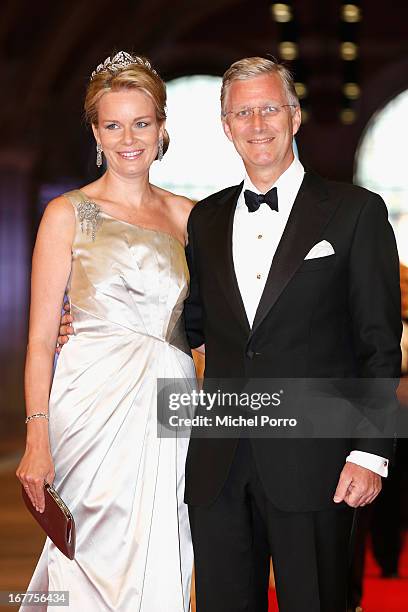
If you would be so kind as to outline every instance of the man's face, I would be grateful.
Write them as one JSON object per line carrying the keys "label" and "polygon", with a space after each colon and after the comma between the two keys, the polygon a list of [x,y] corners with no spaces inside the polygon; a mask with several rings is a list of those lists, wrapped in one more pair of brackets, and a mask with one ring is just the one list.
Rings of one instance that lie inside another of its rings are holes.
{"label": "man's face", "polygon": [[[261,116],[259,108],[255,109],[254,113],[244,120],[237,118],[232,112],[223,119],[223,125],[226,135],[233,143],[237,151],[243,160],[247,171],[260,171],[264,174],[269,169],[273,175],[277,177],[287,169],[293,159],[292,140],[299,128],[301,119],[299,107],[284,107],[274,116]],[[224,110],[236,112],[246,108],[272,106],[278,107],[289,104],[280,76],[273,74],[265,74],[251,79],[233,81],[228,90]]]}

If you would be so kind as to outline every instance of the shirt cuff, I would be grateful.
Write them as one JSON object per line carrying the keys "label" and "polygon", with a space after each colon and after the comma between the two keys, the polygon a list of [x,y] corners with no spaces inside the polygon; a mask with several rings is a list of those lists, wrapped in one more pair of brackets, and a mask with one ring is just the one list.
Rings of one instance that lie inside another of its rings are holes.
{"label": "shirt cuff", "polygon": [[363,451],[353,450],[350,454],[346,459],[346,462],[351,462],[368,469],[378,474],[383,477],[388,477],[388,466],[389,462],[386,458],[370,453]]}

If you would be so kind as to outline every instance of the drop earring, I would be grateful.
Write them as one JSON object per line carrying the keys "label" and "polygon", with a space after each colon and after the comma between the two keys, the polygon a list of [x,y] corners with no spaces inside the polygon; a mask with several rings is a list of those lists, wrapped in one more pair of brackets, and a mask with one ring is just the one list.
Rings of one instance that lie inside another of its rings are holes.
{"label": "drop earring", "polygon": [[97,141],[96,150],[96,164],[98,168],[102,166],[103,161],[102,156],[102,148],[100,143],[98,142]]}
{"label": "drop earring", "polygon": [[164,153],[163,148],[163,138],[161,137],[159,138],[158,147],[158,152],[157,157],[158,161],[161,161],[163,157]]}

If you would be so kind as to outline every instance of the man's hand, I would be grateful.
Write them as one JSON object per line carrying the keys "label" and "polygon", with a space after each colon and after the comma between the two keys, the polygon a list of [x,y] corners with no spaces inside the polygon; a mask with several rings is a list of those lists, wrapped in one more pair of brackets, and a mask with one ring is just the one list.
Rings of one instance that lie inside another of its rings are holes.
{"label": "man's hand", "polygon": [[73,328],[70,324],[73,320],[72,316],[69,314],[70,308],[69,303],[65,303],[63,307],[67,314],[64,314],[61,319],[59,334],[57,341],[56,351],[59,355],[63,345],[68,342],[70,334],[71,336],[74,332]]}
{"label": "man's hand", "polygon": [[367,505],[373,501],[381,491],[382,486],[381,477],[374,472],[351,462],[347,462],[344,467],[340,475],[339,481],[333,499],[335,503],[339,503],[344,500],[350,506],[354,508]]}

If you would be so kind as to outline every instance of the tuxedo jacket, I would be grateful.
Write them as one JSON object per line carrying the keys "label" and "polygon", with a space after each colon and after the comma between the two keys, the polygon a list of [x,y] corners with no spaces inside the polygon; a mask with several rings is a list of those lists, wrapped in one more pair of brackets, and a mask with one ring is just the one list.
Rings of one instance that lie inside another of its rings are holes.
{"label": "tuxedo jacket", "polygon": [[[305,175],[274,257],[253,324],[250,329],[234,270],[232,251],[232,234],[235,209],[242,185],[227,188],[198,203],[191,212],[188,224],[189,243],[186,251],[190,274],[190,294],[185,306],[187,336],[193,348],[205,343],[206,357],[205,378],[357,378],[399,378],[401,361],[400,344],[401,332],[399,264],[394,235],[387,218],[387,208],[379,196],[360,187],[330,181],[308,171]],[[334,505],[332,498],[347,455],[354,449],[391,457],[392,439],[251,439],[258,472],[268,497],[277,508],[288,511],[302,511],[324,509]],[[185,502],[194,505],[209,504],[217,498],[228,475],[237,443],[236,439],[204,439],[191,436],[186,465]],[[316,259],[304,259],[311,248],[324,239],[333,246],[334,254]]]}

